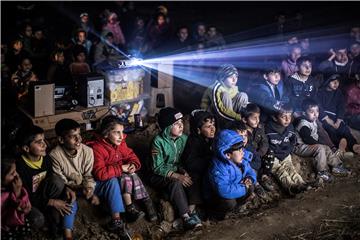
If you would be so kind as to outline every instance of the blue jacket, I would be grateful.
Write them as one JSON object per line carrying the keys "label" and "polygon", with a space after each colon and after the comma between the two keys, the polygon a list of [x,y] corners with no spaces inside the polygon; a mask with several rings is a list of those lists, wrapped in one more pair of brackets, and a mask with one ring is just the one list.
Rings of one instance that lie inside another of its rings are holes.
{"label": "blue jacket", "polygon": [[[235,199],[240,198],[246,195],[247,191],[245,185],[241,182],[247,177],[251,178],[252,182],[256,184],[256,174],[249,164],[250,160],[245,158],[239,166],[225,157],[224,151],[225,151],[235,144],[243,141],[242,137],[234,131],[230,130],[222,130],[219,134],[214,145],[215,152],[215,156],[212,160],[211,165],[209,169],[209,174],[208,178],[210,182],[211,192],[212,192],[223,198],[230,199]],[[253,154],[244,154],[244,156],[250,156]]]}

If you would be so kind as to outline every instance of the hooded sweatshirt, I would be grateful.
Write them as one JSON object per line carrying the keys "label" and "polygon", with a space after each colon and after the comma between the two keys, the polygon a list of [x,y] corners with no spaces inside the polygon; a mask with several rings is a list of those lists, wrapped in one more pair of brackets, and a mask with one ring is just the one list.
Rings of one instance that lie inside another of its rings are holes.
{"label": "hooded sweatshirt", "polygon": [[161,132],[156,136],[152,142],[151,151],[151,156],[152,164],[151,168],[153,173],[165,177],[167,177],[170,171],[177,172],[180,166],[181,166],[180,157],[185,147],[186,142],[188,137],[184,133],[179,137],[175,139],[171,138],[171,127],[173,126],[168,126]]}
{"label": "hooded sweatshirt", "polygon": [[[234,131],[230,130],[222,130],[219,134],[215,143],[214,142],[215,155],[212,160],[211,165],[209,171],[209,178],[211,190],[221,197],[227,199],[235,199],[240,198],[246,195],[247,191],[245,184],[242,181],[247,177],[251,179],[253,183],[256,183],[256,175],[254,171],[249,164],[249,160],[243,159],[242,163],[239,166],[225,156],[224,151],[228,150],[232,146],[238,143],[243,142],[243,138],[238,134]],[[245,157],[248,154],[244,154]]]}

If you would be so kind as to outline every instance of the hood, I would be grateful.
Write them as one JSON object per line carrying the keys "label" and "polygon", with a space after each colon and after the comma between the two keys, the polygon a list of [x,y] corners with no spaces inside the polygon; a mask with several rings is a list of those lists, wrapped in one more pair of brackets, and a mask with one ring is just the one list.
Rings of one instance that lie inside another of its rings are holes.
{"label": "hood", "polygon": [[268,122],[268,127],[269,129],[282,134],[286,129],[286,127],[284,127],[279,124],[272,119]]}
{"label": "hood", "polygon": [[222,159],[227,159],[224,153],[224,151],[228,150],[231,146],[238,143],[243,142],[243,138],[236,132],[235,131],[226,129],[226,130],[221,131],[216,138],[215,142],[214,143],[214,147],[216,155]]}

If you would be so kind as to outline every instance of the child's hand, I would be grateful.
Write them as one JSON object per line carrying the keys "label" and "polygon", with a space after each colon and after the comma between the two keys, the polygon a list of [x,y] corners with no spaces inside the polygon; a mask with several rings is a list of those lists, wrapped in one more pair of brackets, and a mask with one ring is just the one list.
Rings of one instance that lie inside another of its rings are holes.
{"label": "child's hand", "polygon": [[100,204],[100,200],[94,193],[91,200],[91,204],[94,205],[99,205]]}
{"label": "child's hand", "polygon": [[86,199],[90,199],[93,195],[93,188],[89,187],[87,187],[83,189],[83,193]]}
{"label": "child's hand", "polygon": [[76,194],[73,190],[68,187],[66,187],[66,196],[67,200],[69,200],[72,204],[76,199]]}
{"label": "child's hand", "polygon": [[59,211],[62,216],[69,215],[72,213],[72,209],[71,211],[72,205],[70,203],[66,203],[65,201],[58,199],[50,199],[49,201],[49,205],[53,207],[58,211]]}
{"label": "child's hand", "polygon": [[17,198],[20,197],[21,194],[22,182],[21,178],[17,175],[14,178],[13,182],[12,180],[12,187],[13,191],[15,194],[15,195]]}
{"label": "child's hand", "polygon": [[244,183],[246,185],[252,185],[253,184],[250,178],[245,178]]}
{"label": "child's hand", "polygon": [[331,56],[335,56],[336,54],[336,53],[333,49],[332,47],[330,50],[329,48],[329,54],[330,52]]}
{"label": "child's hand", "polygon": [[131,163],[130,163],[128,168],[128,172],[130,173],[134,173],[136,171],[136,167],[135,164]]}
{"label": "child's hand", "polygon": [[334,125],[334,128],[337,129],[340,127],[341,123],[343,120],[339,119],[338,118]]}
{"label": "child's hand", "polygon": [[172,177],[175,179],[179,180],[182,184],[183,186],[188,187],[192,185],[193,183],[190,176],[183,175],[178,173],[173,173]]}
{"label": "child's hand", "polygon": [[122,171],[126,173],[129,172],[129,164],[125,164],[120,167],[122,167]]}

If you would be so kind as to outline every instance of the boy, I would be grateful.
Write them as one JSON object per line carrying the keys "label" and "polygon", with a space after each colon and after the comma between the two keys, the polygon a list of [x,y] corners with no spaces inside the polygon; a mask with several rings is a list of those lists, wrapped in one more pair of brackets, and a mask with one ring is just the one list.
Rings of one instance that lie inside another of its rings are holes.
{"label": "boy", "polygon": [[238,71],[233,65],[229,64],[223,64],[218,70],[216,74],[216,82],[207,89],[204,94],[201,101],[201,108],[213,113],[219,120],[219,124],[223,126],[230,121],[241,120],[240,110],[248,104],[248,98],[247,94],[243,92],[239,92],[237,84],[238,78]]}
{"label": "boy", "polygon": [[324,89],[322,89],[317,93],[316,98],[320,106],[320,118],[323,124],[324,129],[327,131],[332,141],[337,145],[340,143],[341,139],[346,139],[348,149],[355,153],[360,154],[360,144],[357,144],[356,140],[351,133],[350,130],[344,121],[345,107],[345,102],[344,97],[339,87],[341,75],[337,74],[332,74],[324,83]]}
{"label": "boy", "polygon": [[[260,116],[261,112],[259,107],[255,104],[251,103],[246,106],[246,107],[242,113],[243,115],[242,121],[245,123],[248,135],[248,146],[255,150],[254,154],[259,156],[262,160],[268,151],[269,147],[268,139],[265,133],[264,128],[260,122]],[[270,178],[266,174],[263,170],[261,174],[260,172],[257,176],[261,176],[261,184],[266,190],[270,191],[274,191],[274,187],[272,182]],[[261,164],[259,168],[262,168]]]}
{"label": "boy", "polygon": [[160,110],[158,118],[158,124],[161,130],[161,132],[152,140],[151,151],[152,164],[151,169],[150,184],[169,195],[170,201],[177,209],[179,214],[182,218],[186,229],[191,229],[202,226],[201,221],[195,212],[191,213],[189,209],[188,199],[184,189],[190,187],[193,183],[191,178],[187,172],[181,167],[180,157],[184,149],[188,137],[183,132],[183,114],[174,108],[167,107]]}
{"label": "boy", "polygon": [[256,174],[249,164],[249,161],[244,160],[244,142],[242,137],[237,133],[235,131],[226,129],[220,132],[214,144],[215,154],[212,160],[208,173],[208,179],[210,183],[209,187],[210,197],[209,201],[210,209],[216,214],[218,218],[225,218],[226,213],[234,209],[238,203],[245,199],[253,193],[254,185],[256,182]]}
{"label": "boy", "polygon": [[322,179],[326,182],[330,182],[332,178],[328,170],[328,164],[331,168],[333,174],[340,175],[346,175],[350,172],[342,166],[342,162],[337,155],[333,153],[329,146],[325,145],[319,135],[318,130],[318,123],[319,109],[318,105],[314,100],[310,99],[305,99],[303,105],[304,115],[300,119],[296,128],[299,135],[298,142],[294,150],[295,154],[306,157],[312,157],[317,173],[317,177]]}
{"label": "boy", "polygon": [[296,171],[294,166],[292,162],[291,154],[293,151],[296,141],[296,137],[292,123],[291,125],[293,111],[290,105],[286,104],[279,111],[274,114],[269,122],[265,128],[265,132],[268,138],[269,142],[269,148],[274,154],[274,160],[271,167],[271,172],[279,181],[282,187],[291,195],[298,193],[307,189],[307,185],[300,175]]}
{"label": "boy", "polygon": [[32,226],[36,229],[41,228],[47,220],[49,221],[50,231],[52,235],[57,234],[57,226],[59,223],[59,215],[69,214],[72,210],[70,204],[66,202],[66,193],[68,189],[64,187],[64,183],[62,179],[52,173],[52,166],[51,159],[46,153],[47,143],[46,145],[43,129],[37,126],[19,128],[17,135],[17,144],[21,151],[21,156],[16,162],[17,170],[24,183],[24,186],[28,193],[33,207],[30,213],[29,218]]}
{"label": "boy", "polygon": [[191,112],[190,125],[190,133],[183,153],[181,157],[185,169],[189,174],[193,183],[188,189],[189,203],[190,204],[189,208],[191,212],[194,212],[196,207],[204,203],[202,187],[204,176],[209,166],[211,159],[213,156],[212,145],[216,130],[216,123],[214,115],[201,109],[198,109]]}
{"label": "boy", "polygon": [[307,98],[313,98],[316,93],[318,84],[316,83],[314,78],[311,76],[312,70],[312,63],[310,58],[306,57],[301,57],[297,61],[298,71],[294,74],[290,76],[286,82],[289,91],[290,99],[294,107],[294,117],[298,117],[302,115],[302,111],[301,106],[302,101]]}
{"label": "boy", "polygon": [[289,50],[288,57],[282,61],[281,66],[282,64],[282,71],[284,74],[284,75],[286,78],[292,75],[297,71],[298,71],[298,67],[296,63],[299,58],[301,57],[302,49],[300,45],[298,44],[293,44],[289,46]]}
{"label": "boy", "polygon": [[280,108],[284,104],[289,102],[289,97],[281,77],[281,72],[280,68],[276,65],[269,65],[264,71],[263,77],[260,83],[253,84],[249,90],[250,101],[256,103],[261,109],[261,119],[264,123],[272,113]]}
{"label": "boy", "polygon": [[[108,202],[112,212],[112,220],[107,226],[109,230],[117,233],[124,238],[128,237],[127,231],[123,222],[120,218],[120,214],[124,209],[119,188],[113,181],[103,182],[96,184],[94,179],[91,173],[93,169],[94,157],[92,149],[82,143],[82,138],[80,134],[80,125],[75,121],[71,119],[63,119],[55,124],[55,130],[59,144],[49,153],[53,161],[53,171],[62,178],[66,186],[74,192],[80,191],[86,199],[91,200],[91,204],[98,205],[99,203],[99,196],[107,202]],[[74,210],[65,226],[65,237],[72,239],[72,231],[74,224],[76,210]],[[75,194],[72,201],[76,207]]]}

